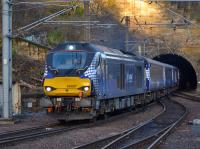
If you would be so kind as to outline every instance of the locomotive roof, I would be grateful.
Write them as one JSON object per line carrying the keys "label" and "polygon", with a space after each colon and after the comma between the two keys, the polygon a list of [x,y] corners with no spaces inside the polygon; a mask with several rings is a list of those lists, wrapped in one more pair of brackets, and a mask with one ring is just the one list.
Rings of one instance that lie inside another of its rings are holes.
{"label": "locomotive roof", "polygon": [[148,61],[147,62],[155,64],[164,66],[165,67],[175,68],[177,67],[164,63],[154,60],[148,58],[144,58]]}
{"label": "locomotive roof", "polygon": [[94,49],[91,45],[90,43],[84,42],[64,42],[66,43],[62,43],[60,44],[52,50],[50,51],[53,52],[66,50],[70,50],[66,48],[69,46],[74,46],[75,49],[73,50],[82,50],[90,52],[97,52],[97,49]]}
{"label": "locomotive roof", "polygon": [[57,47],[52,50],[53,51],[58,51],[67,50],[66,47],[71,45],[74,46],[75,46],[75,50],[83,50],[91,52],[103,52],[114,53],[120,55],[124,54],[119,50],[115,49],[114,49],[99,45],[85,42],[64,42],[66,43],[62,43],[57,46]]}
{"label": "locomotive roof", "polygon": [[139,56],[137,56],[132,53],[127,52],[118,50],[116,49],[111,48],[99,45],[85,42],[65,42],[60,44],[55,48],[52,50],[50,51],[53,52],[57,51],[70,50],[67,47],[72,45],[75,48],[72,50],[83,50],[88,52],[92,52],[96,53],[97,52],[101,52],[107,55],[108,56],[115,57],[119,57],[125,59],[130,59],[138,61],[145,61],[145,63],[151,63],[159,65],[166,67],[173,68],[177,68],[173,66],[168,64],[153,60],[145,57]]}
{"label": "locomotive roof", "polygon": [[68,48],[66,47],[71,45],[75,47],[74,51],[75,50],[83,50],[89,52],[102,52],[107,55],[112,56],[116,56],[120,57],[129,58],[140,61],[148,61],[146,62],[151,63],[161,65],[165,67],[175,68],[177,68],[173,66],[168,64],[153,60],[145,57],[139,56],[137,56],[132,53],[127,52],[118,50],[116,49],[111,48],[100,45],[90,43],[86,42],[65,42],[60,44],[55,48],[52,50],[50,51],[53,52],[57,51],[70,50],[65,48]]}
{"label": "locomotive roof", "polygon": [[142,58],[137,56],[132,53],[118,50],[119,49],[115,49],[107,47],[100,45],[84,42],[64,42],[66,43],[62,43],[57,46],[57,47],[52,50],[51,51],[51,52],[67,50],[66,47],[71,45],[75,47],[75,50],[83,50],[89,52],[102,52],[107,55],[118,56],[129,58],[131,58],[137,60],[145,60]]}

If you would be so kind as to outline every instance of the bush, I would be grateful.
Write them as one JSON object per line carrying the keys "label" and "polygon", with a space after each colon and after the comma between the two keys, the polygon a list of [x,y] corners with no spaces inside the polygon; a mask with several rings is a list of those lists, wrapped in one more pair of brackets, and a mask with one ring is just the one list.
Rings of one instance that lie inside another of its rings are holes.
{"label": "bush", "polygon": [[49,32],[47,36],[48,42],[49,44],[53,44],[54,45],[59,43],[63,41],[64,41],[64,36],[62,30],[58,29],[54,29],[56,30]]}

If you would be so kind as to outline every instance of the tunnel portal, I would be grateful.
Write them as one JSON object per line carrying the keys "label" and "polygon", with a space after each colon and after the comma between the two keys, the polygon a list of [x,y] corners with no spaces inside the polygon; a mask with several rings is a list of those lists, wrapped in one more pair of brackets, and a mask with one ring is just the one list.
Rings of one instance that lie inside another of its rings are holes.
{"label": "tunnel portal", "polygon": [[153,58],[155,60],[172,65],[178,67],[180,72],[180,81],[179,88],[182,89],[196,89],[197,87],[197,78],[196,73],[193,67],[190,62],[183,57],[178,55],[172,54],[163,54],[158,56],[157,56]]}

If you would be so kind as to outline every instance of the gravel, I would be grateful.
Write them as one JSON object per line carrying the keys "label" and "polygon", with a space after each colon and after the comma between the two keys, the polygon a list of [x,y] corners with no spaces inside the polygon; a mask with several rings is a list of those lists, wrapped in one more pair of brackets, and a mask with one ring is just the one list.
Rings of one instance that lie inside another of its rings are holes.
{"label": "gravel", "polygon": [[17,144],[12,144],[14,145],[3,147],[6,149],[19,149],[26,148],[33,149],[31,148],[44,149],[58,149],[56,148],[63,149],[68,149],[90,142],[94,141],[94,140],[103,138],[117,133],[127,129],[134,126],[138,125],[138,124],[147,120],[159,113],[162,109],[161,105],[155,104],[142,111],[131,115],[125,116],[122,118],[105,123],[104,124],[89,128],[85,128],[74,130],[68,132],[64,132],[61,134],[56,135],[43,138],[40,138],[29,141],[22,142]]}
{"label": "gravel", "polygon": [[18,129],[30,128],[39,126],[47,124],[55,123],[58,121],[56,120],[51,117],[50,117],[45,113],[39,112],[41,113],[32,113],[31,115],[31,113],[25,116],[21,116],[21,117],[16,119],[16,124],[12,125],[0,125],[0,133],[7,131],[20,130]]}
{"label": "gravel", "polygon": [[186,118],[181,124],[181,125],[174,130],[171,135],[169,135],[165,141],[159,146],[159,149],[199,149],[200,145],[200,125],[190,125],[187,123],[194,120],[192,119],[200,119],[200,112],[199,110],[200,106],[200,102],[196,102],[180,98],[181,97],[173,97],[173,99],[181,103],[187,107],[189,113]]}

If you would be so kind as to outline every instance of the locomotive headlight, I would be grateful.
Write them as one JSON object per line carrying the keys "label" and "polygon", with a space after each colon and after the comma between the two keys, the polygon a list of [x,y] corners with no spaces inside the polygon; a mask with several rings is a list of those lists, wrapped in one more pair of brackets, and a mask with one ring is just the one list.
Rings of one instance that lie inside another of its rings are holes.
{"label": "locomotive headlight", "polygon": [[68,45],[67,48],[67,50],[75,50],[75,46],[73,45]]}
{"label": "locomotive headlight", "polygon": [[83,86],[79,88],[78,89],[85,92],[89,91],[90,87],[88,86]]}
{"label": "locomotive headlight", "polygon": [[48,92],[52,91],[52,88],[50,87],[45,87],[46,91]]}
{"label": "locomotive headlight", "polygon": [[85,88],[84,86],[84,91],[89,91],[89,87],[87,85]]}

